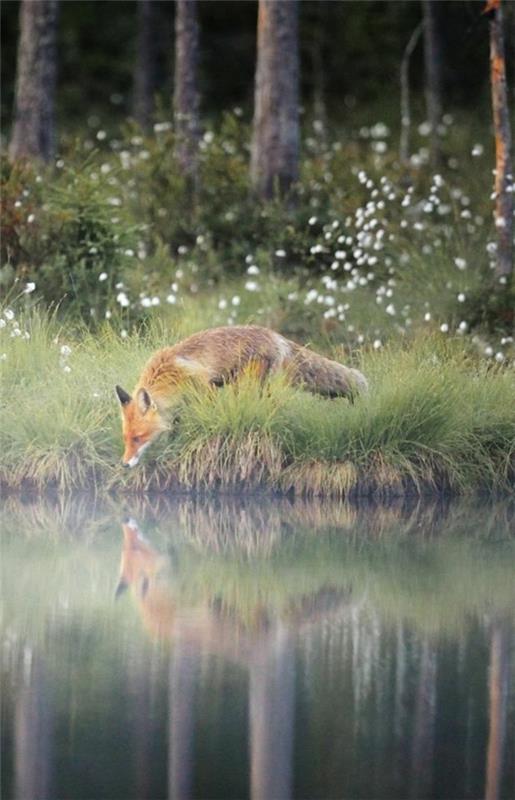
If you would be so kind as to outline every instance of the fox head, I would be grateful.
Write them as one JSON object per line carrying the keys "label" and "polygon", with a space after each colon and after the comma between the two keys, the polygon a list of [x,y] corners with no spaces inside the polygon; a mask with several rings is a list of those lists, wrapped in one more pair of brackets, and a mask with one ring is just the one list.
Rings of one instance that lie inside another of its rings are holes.
{"label": "fox head", "polygon": [[123,436],[125,449],[122,459],[123,465],[130,468],[136,466],[142,454],[154,439],[167,428],[167,424],[147,390],[143,388],[138,389],[133,399],[125,390],[116,385],[116,393],[121,406]]}

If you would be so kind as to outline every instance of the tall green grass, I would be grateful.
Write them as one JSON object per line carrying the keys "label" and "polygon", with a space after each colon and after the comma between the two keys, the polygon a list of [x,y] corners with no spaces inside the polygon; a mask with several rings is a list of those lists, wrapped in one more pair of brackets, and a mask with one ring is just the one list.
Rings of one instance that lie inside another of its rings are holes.
{"label": "tall green grass", "polygon": [[[219,489],[256,489],[266,487],[282,492],[344,496],[350,493],[400,494],[407,491],[450,490],[461,492],[478,488],[493,491],[512,488],[515,466],[515,372],[512,367],[481,363],[468,354],[464,341],[436,335],[362,354],[361,367],[370,380],[370,395],[350,405],[345,399],[327,400],[293,388],[279,376],[262,388],[250,377],[211,394],[190,386],[167,435],[154,444],[140,468],[127,472],[119,464],[122,447],[118,405],[112,389],[116,383],[132,388],[146,359],[156,348],[173,342],[177,336],[157,326],[121,339],[108,325],[94,336],[85,329],[64,327],[55,318],[36,312],[18,320],[21,335],[4,338],[2,369],[2,419],[0,449],[0,480],[5,487],[61,488],[133,491],[188,488]],[[72,351],[62,354],[63,345]]]}

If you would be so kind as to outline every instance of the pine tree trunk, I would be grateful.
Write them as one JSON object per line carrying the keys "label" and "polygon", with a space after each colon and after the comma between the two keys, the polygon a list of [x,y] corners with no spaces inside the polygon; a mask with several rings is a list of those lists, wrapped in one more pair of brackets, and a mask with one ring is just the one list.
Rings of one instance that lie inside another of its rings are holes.
{"label": "pine tree trunk", "polygon": [[496,276],[500,282],[501,286],[507,283],[512,273],[513,265],[513,194],[509,189],[513,179],[511,165],[511,135],[504,49],[502,5],[500,1],[491,12],[490,23],[490,55],[492,100],[496,156],[495,199],[495,224],[497,232]]}
{"label": "pine tree trunk", "polygon": [[50,160],[54,153],[54,104],[57,68],[56,36],[57,32],[58,0],[22,0],[20,8],[20,36],[18,46],[14,117],[13,131],[9,147],[9,154],[11,161],[22,157],[40,158],[46,161]]}
{"label": "pine tree trunk", "polygon": [[156,89],[157,77],[157,54],[156,49],[158,8],[153,0],[138,0],[137,58],[134,73],[134,90],[133,111],[134,117],[144,130],[148,130],[150,126],[154,109],[154,93]]}
{"label": "pine tree trunk", "polygon": [[298,40],[298,0],[259,0],[256,77],[255,82],[255,102],[251,159],[251,180],[256,193],[263,199],[271,198],[276,191],[286,193],[298,178],[299,166],[299,63]]}
{"label": "pine tree trunk", "polygon": [[199,45],[199,36],[196,0],[176,0],[175,39],[175,74],[174,97],[174,116],[177,141],[176,154],[184,175],[197,183],[197,153],[200,127],[199,122],[198,63]]}
{"label": "pine tree trunk", "polygon": [[442,114],[441,85],[441,57],[438,37],[436,0],[422,0],[424,24],[424,50],[425,72],[425,88],[427,115],[431,128],[430,137],[430,151],[431,165],[436,168],[441,158],[441,152],[438,128]]}

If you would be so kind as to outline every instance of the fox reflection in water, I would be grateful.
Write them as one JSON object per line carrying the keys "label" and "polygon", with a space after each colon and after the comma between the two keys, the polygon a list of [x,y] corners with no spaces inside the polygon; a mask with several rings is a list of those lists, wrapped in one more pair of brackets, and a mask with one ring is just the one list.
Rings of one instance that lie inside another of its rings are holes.
{"label": "fox reflection in water", "polygon": [[144,537],[133,518],[123,523],[123,539],[119,582],[116,589],[116,597],[130,590],[144,625],[152,637],[173,642],[169,686],[170,699],[169,718],[169,797],[185,798],[191,795],[193,767],[192,761],[195,673],[203,655],[220,656],[249,670],[249,694],[251,797],[255,800],[291,797],[292,777],[295,660],[294,655],[294,633],[306,627],[314,625],[349,609],[353,592],[328,587],[312,595],[304,595],[278,615],[261,604],[252,610],[249,619],[242,620],[236,610],[225,607],[219,597],[207,598],[203,604],[188,608],[180,605],[174,586],[174,566],[171,558],[158,552]]}

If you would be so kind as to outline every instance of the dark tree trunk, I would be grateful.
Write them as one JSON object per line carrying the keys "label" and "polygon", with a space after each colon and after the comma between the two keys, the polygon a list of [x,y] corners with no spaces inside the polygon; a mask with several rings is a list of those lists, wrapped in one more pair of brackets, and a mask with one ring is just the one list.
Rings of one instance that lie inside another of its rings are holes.
{"label": "dark tree trunk", "polygon": [[197,153],[200,127],[199,122],[198,63],[199,45],[199,35],[196,0],[176,0],[175,39],[175,73],[174,96],[174,116],[177,141],[176,154],[184,175],[196,182],[197,176]]}
{"label": "dark tree trunk", "polygon": [[275,191],[287,192],[298,177],[299,165],[299,63],[298,40],[298,0],[259,0],[257,48],[257,62],[255,84],[255,101],[251,161],[251,181],[258,196],[265,199],[272,197]]}
{"label": "dark tree trunk", "polygon": [[157,87],[157,50],[159,9],[154,0],[138,0],[137,58],[134,73],[134,92],[133,109],[134,117],[144,130],[148,130],[150,126],[154,109],[154,94]]}
{"label": "dark tree trunk", "polygon": [[56,36],[57,32],[58,4],[57,0],[22,0],[20,8],[20,36],[18,46],[14,117],[14,123],[9,149],[11,161],[21,157],[38,158],[48,161],[54,154],[54,103],[57,69]]}
{"label": "dark tree trunk", "polygon": [[486,777],[485,800],[498,800],[500,795],[506,732],[509,691],[510,661],[510,634],[509,627],[504,620],[494,620],[492,627],[490,641],[489,698],[489,734],[486,767]]}
{"label": "dark tree trunk", "polygon": [[512,273],[513,265],[513,194],[509,189],[513,179],[511,165],[511,135],[504,48],[502,2],[495,3],[490,17],[490,51],[491,85],[496,157],[495,197],[495,221],[497,237],[496,276],[500,281],[501,286],[507,283]]}
{"label": "dark tree trunk", "polygon": [[436,0],[422,0],[424,25],[424,50],[425,72],[425,88],[427,115],[431,128],[430,137],[430,151],[431,163],[433,167],[437,166],[441,158],[440,138],[438,132],[438,126],[442,117],[441,78],[441,58],[437,20],[437,5]]}

